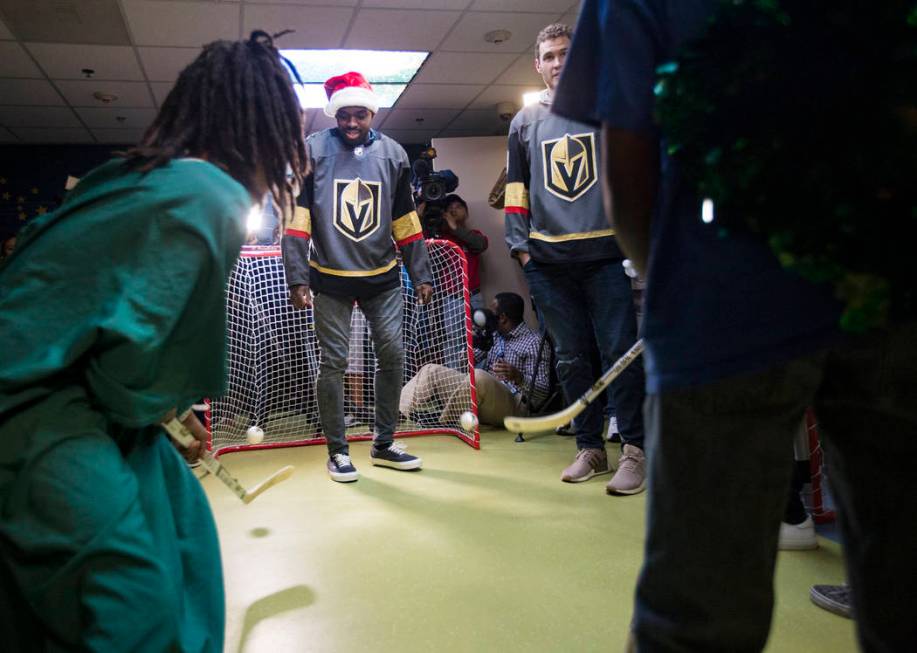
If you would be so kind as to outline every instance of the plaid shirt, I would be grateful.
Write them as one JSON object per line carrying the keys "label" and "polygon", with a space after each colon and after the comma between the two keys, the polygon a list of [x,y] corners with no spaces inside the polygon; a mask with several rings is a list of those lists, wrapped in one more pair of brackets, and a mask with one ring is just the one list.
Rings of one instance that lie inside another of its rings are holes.
{"label": "plaid shirt", "polygon": [[539,362],[537,374],[533,374],[541,341],[541,337],[526,324],[522,322],[506,335],[495,333],[494,344],[488,352],[475,348],[475,360],[477,365],[492,374],[495,362],[500,359],[521,372],[523,381],[521,386],[504,379],[500,380],[515,394],[526,391],[529,403],[539,404],[549,393],[549,351],[546,345]]}

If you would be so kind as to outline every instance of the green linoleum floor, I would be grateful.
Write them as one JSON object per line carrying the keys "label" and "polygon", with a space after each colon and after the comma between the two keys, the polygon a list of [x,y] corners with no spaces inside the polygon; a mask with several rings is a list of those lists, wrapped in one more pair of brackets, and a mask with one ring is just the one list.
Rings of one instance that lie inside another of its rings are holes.
{"label": "green linoleum floor", "polygon": [[[562,484],[558,477],[575,452],[573,439],[551,435],[537,436],[520,445],[505,431],[484,431],[479,452],[448,435],[404,439],[412,453],[425,458],[422,472],[401,472],[369,465],[369,443],[351,444],[351,455],[362,476],[356,484],[338,484],[327,479],[324,446],[227,454],[222,460],[245,485],[252,485],[284,464],[296,464],[296,474],[246,507],[211,477],[203,479],[220,530],[227,596],[227,651],[257,653],[370,651],[619,651],[623,648],[642,551],[645,496],[611,497],[604,494],[605,475],[580,484]],[[856,650],[852,623],[816,608],[808,600],[809,585],[843,580],[839,547],[823,539],[815,552],[781,553],[776,582],[778,599],[768,651],[843,653]]]}

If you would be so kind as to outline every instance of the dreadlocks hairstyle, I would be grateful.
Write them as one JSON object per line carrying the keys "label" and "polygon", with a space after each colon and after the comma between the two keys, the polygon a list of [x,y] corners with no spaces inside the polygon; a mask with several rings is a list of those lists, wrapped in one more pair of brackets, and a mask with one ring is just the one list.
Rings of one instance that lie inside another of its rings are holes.
{"label": "dreadlocks hairstyle", "polygon": [[183,70],[156,117],[139,144],[125,153],[126,165],[135,170],[149,171],[179,157],[198,156],[222,167],[254,195],[259,191],[256,177],[260,169],[276,202],[286,213],[294,207],[296,189],[300,187],[307,163],[303,133],[302,112],[286,68],[271,36],[256,30],[247,41],[216,41],[206,45],[198,58]]}

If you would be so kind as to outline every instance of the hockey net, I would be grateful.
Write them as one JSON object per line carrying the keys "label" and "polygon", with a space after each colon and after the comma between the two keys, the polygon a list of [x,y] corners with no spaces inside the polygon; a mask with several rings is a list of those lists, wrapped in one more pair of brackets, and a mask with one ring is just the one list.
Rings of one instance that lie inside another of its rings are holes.
{"label": "hockey net", "polygon": [[[214,453],[324,443],[316,398],[316,383],[321,355],[315,333],[312,309],[297,310],[291,305],[279,248],[244,248],[227,286],[227,350],[228,390],[222,397],[211,400],[207,418]],[[466,261],[462,250],[448,241],[427,240],[434,280],[434,296],[428,305],[419,305],[406,271],[401,267],[404,304],[403,334],[405,361],[402,385],[407,384],[425,364],[435,363],[450,369],[444,385],[441,379],[436,394],[425,406],[413,403],[401,414],[395,437],[432,434],[453,434],[478,449],[479,431],[465,432],[459,423],[462,412],[477,414],[470,340],[471,323]],[[354,307],[351,325],[350,353],[344,379],[345,423],[348,440],[371,440],[373,432],[375,356],[368,323],[358,306]],[[253,425],[264,430],[264,441],[257,445],[247,444],[246,431]],[[445,397],[449,398],[449,409],[444,411]]]}

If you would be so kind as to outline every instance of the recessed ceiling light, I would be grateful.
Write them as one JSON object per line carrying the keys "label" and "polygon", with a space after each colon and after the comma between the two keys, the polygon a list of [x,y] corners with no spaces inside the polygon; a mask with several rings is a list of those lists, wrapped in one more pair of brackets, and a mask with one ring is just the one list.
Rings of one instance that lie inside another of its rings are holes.
{"label": "recessed ceiling light", "polygon": [[104,104],[109,104],[114,102],[119,99],[116,94],[99,91],[93,92],[93,97]]}
{"label": "recessed ceiling light", "polygon": [[484,35],[484,40],[490,43],[500,44],[509,40],[512,35],[510,31],[502,29],[490,31]]}
{"label": "recessed ceiling light", "polygon": [[538,102],[543,91],[531,91],[523,94],[523,106],[528,106],[534,104]]}

